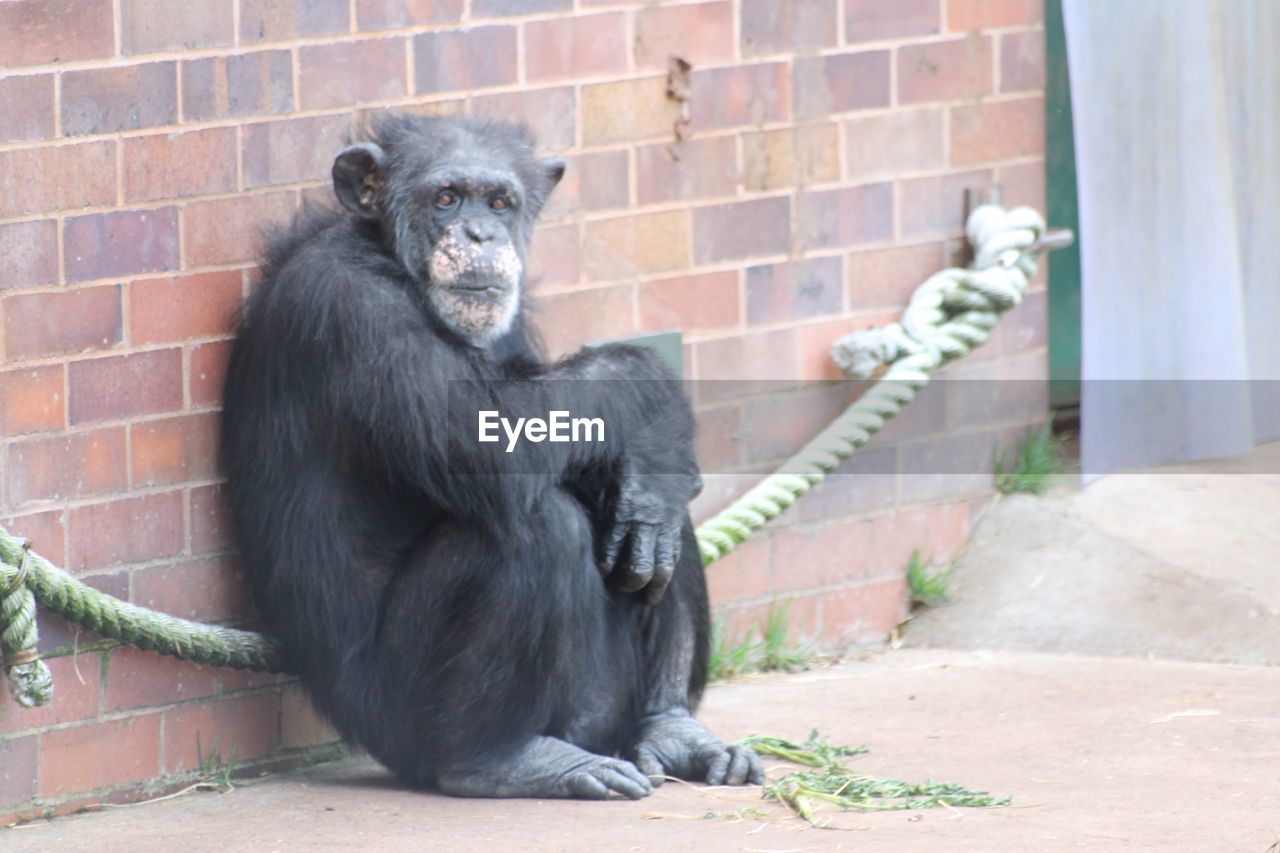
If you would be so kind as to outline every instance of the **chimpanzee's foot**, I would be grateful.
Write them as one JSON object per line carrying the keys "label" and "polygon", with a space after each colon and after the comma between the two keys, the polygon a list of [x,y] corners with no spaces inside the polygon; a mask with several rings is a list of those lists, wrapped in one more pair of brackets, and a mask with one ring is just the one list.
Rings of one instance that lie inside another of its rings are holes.
{"label": "chimpanzee's foot", "polygon": [[764,778],[762,762],[755,751],[746,746],[726,745],[712,735],[684,709],[673,710],[645,718],[640,739],[632,751],[636,766],[656,785],[661,785],[662,776],[669,774],[687,780],[705,780],[708,784],[721,785],[762,784]]}
{"label": "chimpanzee's foot", "polygon": [[511,797],[604,799],[615,792],[631,799],[639,799],[653,792],[649,780],[630,762],[594,754],[555,738],[537,736],[512,754],[486,765],[454,768],[438,774],[437,785],[444,794],[468,797]]}

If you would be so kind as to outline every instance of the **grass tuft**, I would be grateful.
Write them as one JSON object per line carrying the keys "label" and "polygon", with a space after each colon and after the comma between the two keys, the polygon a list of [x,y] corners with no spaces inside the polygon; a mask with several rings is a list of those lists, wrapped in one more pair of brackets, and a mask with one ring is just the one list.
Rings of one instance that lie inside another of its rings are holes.
{"label": "grass tuft", "polygon": [[919,550],[914,550],[908,563],[906,573],[910,599],[913,606],[937,606],[949,601],[949,584],[954,570],[954,566],[935,572],[931,572],[928,563],[921,557]]}
{"label": "grass tuft", "polygon": [[789,605],[789,601],[772,603],[758,640],[755,627],[749,628],[743,637],[733,641],[726,636],[723,619],[712,625],[711,651],[709,662],[709,674],[712,681],[723,680],[750,673],[777,671],[794,671],[804,668],[815,656],[812,643],[794,640],[791,636],[791,627],[788,615]]}
{"label": "grass tuft", "polygon": [[997,456],[994,472],[996,488],[1003,494],[1024,493],[1039,495],[1044,493],[1051,483],[1051,478],[1064,473],[1063,444],[1053,433],[1049,425],[1027,434],[1012,461],[1007,463],[1004,454]]}

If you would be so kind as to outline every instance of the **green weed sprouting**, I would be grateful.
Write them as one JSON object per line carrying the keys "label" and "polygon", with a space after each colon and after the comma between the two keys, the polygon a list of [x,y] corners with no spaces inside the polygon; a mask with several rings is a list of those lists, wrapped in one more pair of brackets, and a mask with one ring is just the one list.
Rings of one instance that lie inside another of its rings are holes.
{"label": "green weed sprouting", "polygon": [[954,569],[954,565],[938,572],[930,572],[928,564],[917,549],[912,553],[907,566],[906,573],[909,594],[912,605],[921,606],[937,606],[949,601],[949,585]]}
{"label": "green weed sprouting", "polygon": [[1050,478],[1062,474],[1065,469],[1062,441],[1054,436],[1050,427],[1046,426],[1028,434],[1022,442],[1012,463],[1007,464],[1003,454],[997,456],[994,469],[996,490],[1004,494],[1018,493],[1043,494],[1050,485]]}
{"label": "green weed sprouting", "polygon": [[812,643],[791,639],[791,627],[788,615],[789,605],[788,601],[771,603],[760,638],[756,640],[756,628],[749,628],[743,637],[735,641],[729,640],[725,633],[723,619],[713,623],[708,675],[713,682],[748,673],[776,671],[794,671],[802,668],[815,657]]}

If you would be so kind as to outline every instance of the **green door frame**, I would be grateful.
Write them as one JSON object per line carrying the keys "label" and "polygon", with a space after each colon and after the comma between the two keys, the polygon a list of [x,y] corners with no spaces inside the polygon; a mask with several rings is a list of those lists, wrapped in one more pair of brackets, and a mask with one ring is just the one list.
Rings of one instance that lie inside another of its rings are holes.
{"label": "green door frame", "polygon": [[1061,0],[1045,0],[1046,85],[1045,98],[1046,122],[1046,219],[1052,226],[1070,228],[1077,238],[1070,247],[1049,254],[1048,304],[1050,401],[1054,409],[1078,406],[1080,399],[1081,357],[1081,278],[1077,183],[1070,84]]}

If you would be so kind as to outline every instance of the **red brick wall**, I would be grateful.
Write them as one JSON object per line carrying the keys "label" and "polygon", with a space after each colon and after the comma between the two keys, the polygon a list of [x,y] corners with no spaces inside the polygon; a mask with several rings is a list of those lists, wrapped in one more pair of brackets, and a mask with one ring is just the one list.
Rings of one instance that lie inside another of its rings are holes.
{"label": "red brick wall", "polygon": [[[248,607],[225,539],[213,452],[230,313],[252,283],[256,227],[286,218],[304,198],[327,198],[329,160],[354,119],[379,107],[524,117],[547,148],[568,153],[571,167],[532,249],[543,330],[555,352],[596,339],[678,327],[685,332],[687,373],[695,379],[774,379],[776,387],[699,384],[700,452],[711,477],[697,511],[704,516],[750,482],[718,471],[761,472],[796,449],[849,400],[849,388],[813,384],[835,376],[826,351],[837,335],[893,318],[914,284],[958,255],[965,187],[1002,182],[1008,201],[1042,205],[1042,57],[1039,0],[716,0],[698,3],[576,0],[6,0],[0,11],[0,521],[90,584],[140,604],[203,620],[243,619]],[[41,637],[58,682],[54,705],[35,711],[0,703],[0,813],[60,810],[164,787],[196,767],[196,742],[242,761],[278,761],[331,739],[286,680],[216,671],[109,646],[46,613]],[[913,547],[941,557],[954,552],[990,489],[990,476],[901,475],[911,445],[980,454],[1042,413],[1021,398],[959,423],[945,406],[923,402],[835,479],[709,574],[715,598],[741,627],[779,596],[794,596],[793,622],[830,643],[883,637],[903,611],[902,567]],[[961,376],[1044,378],[1044,291],[1040,288],[961,369]],[[674,135],[682,106],[666,95],[669,57],[693,64],[684,141]]]}

